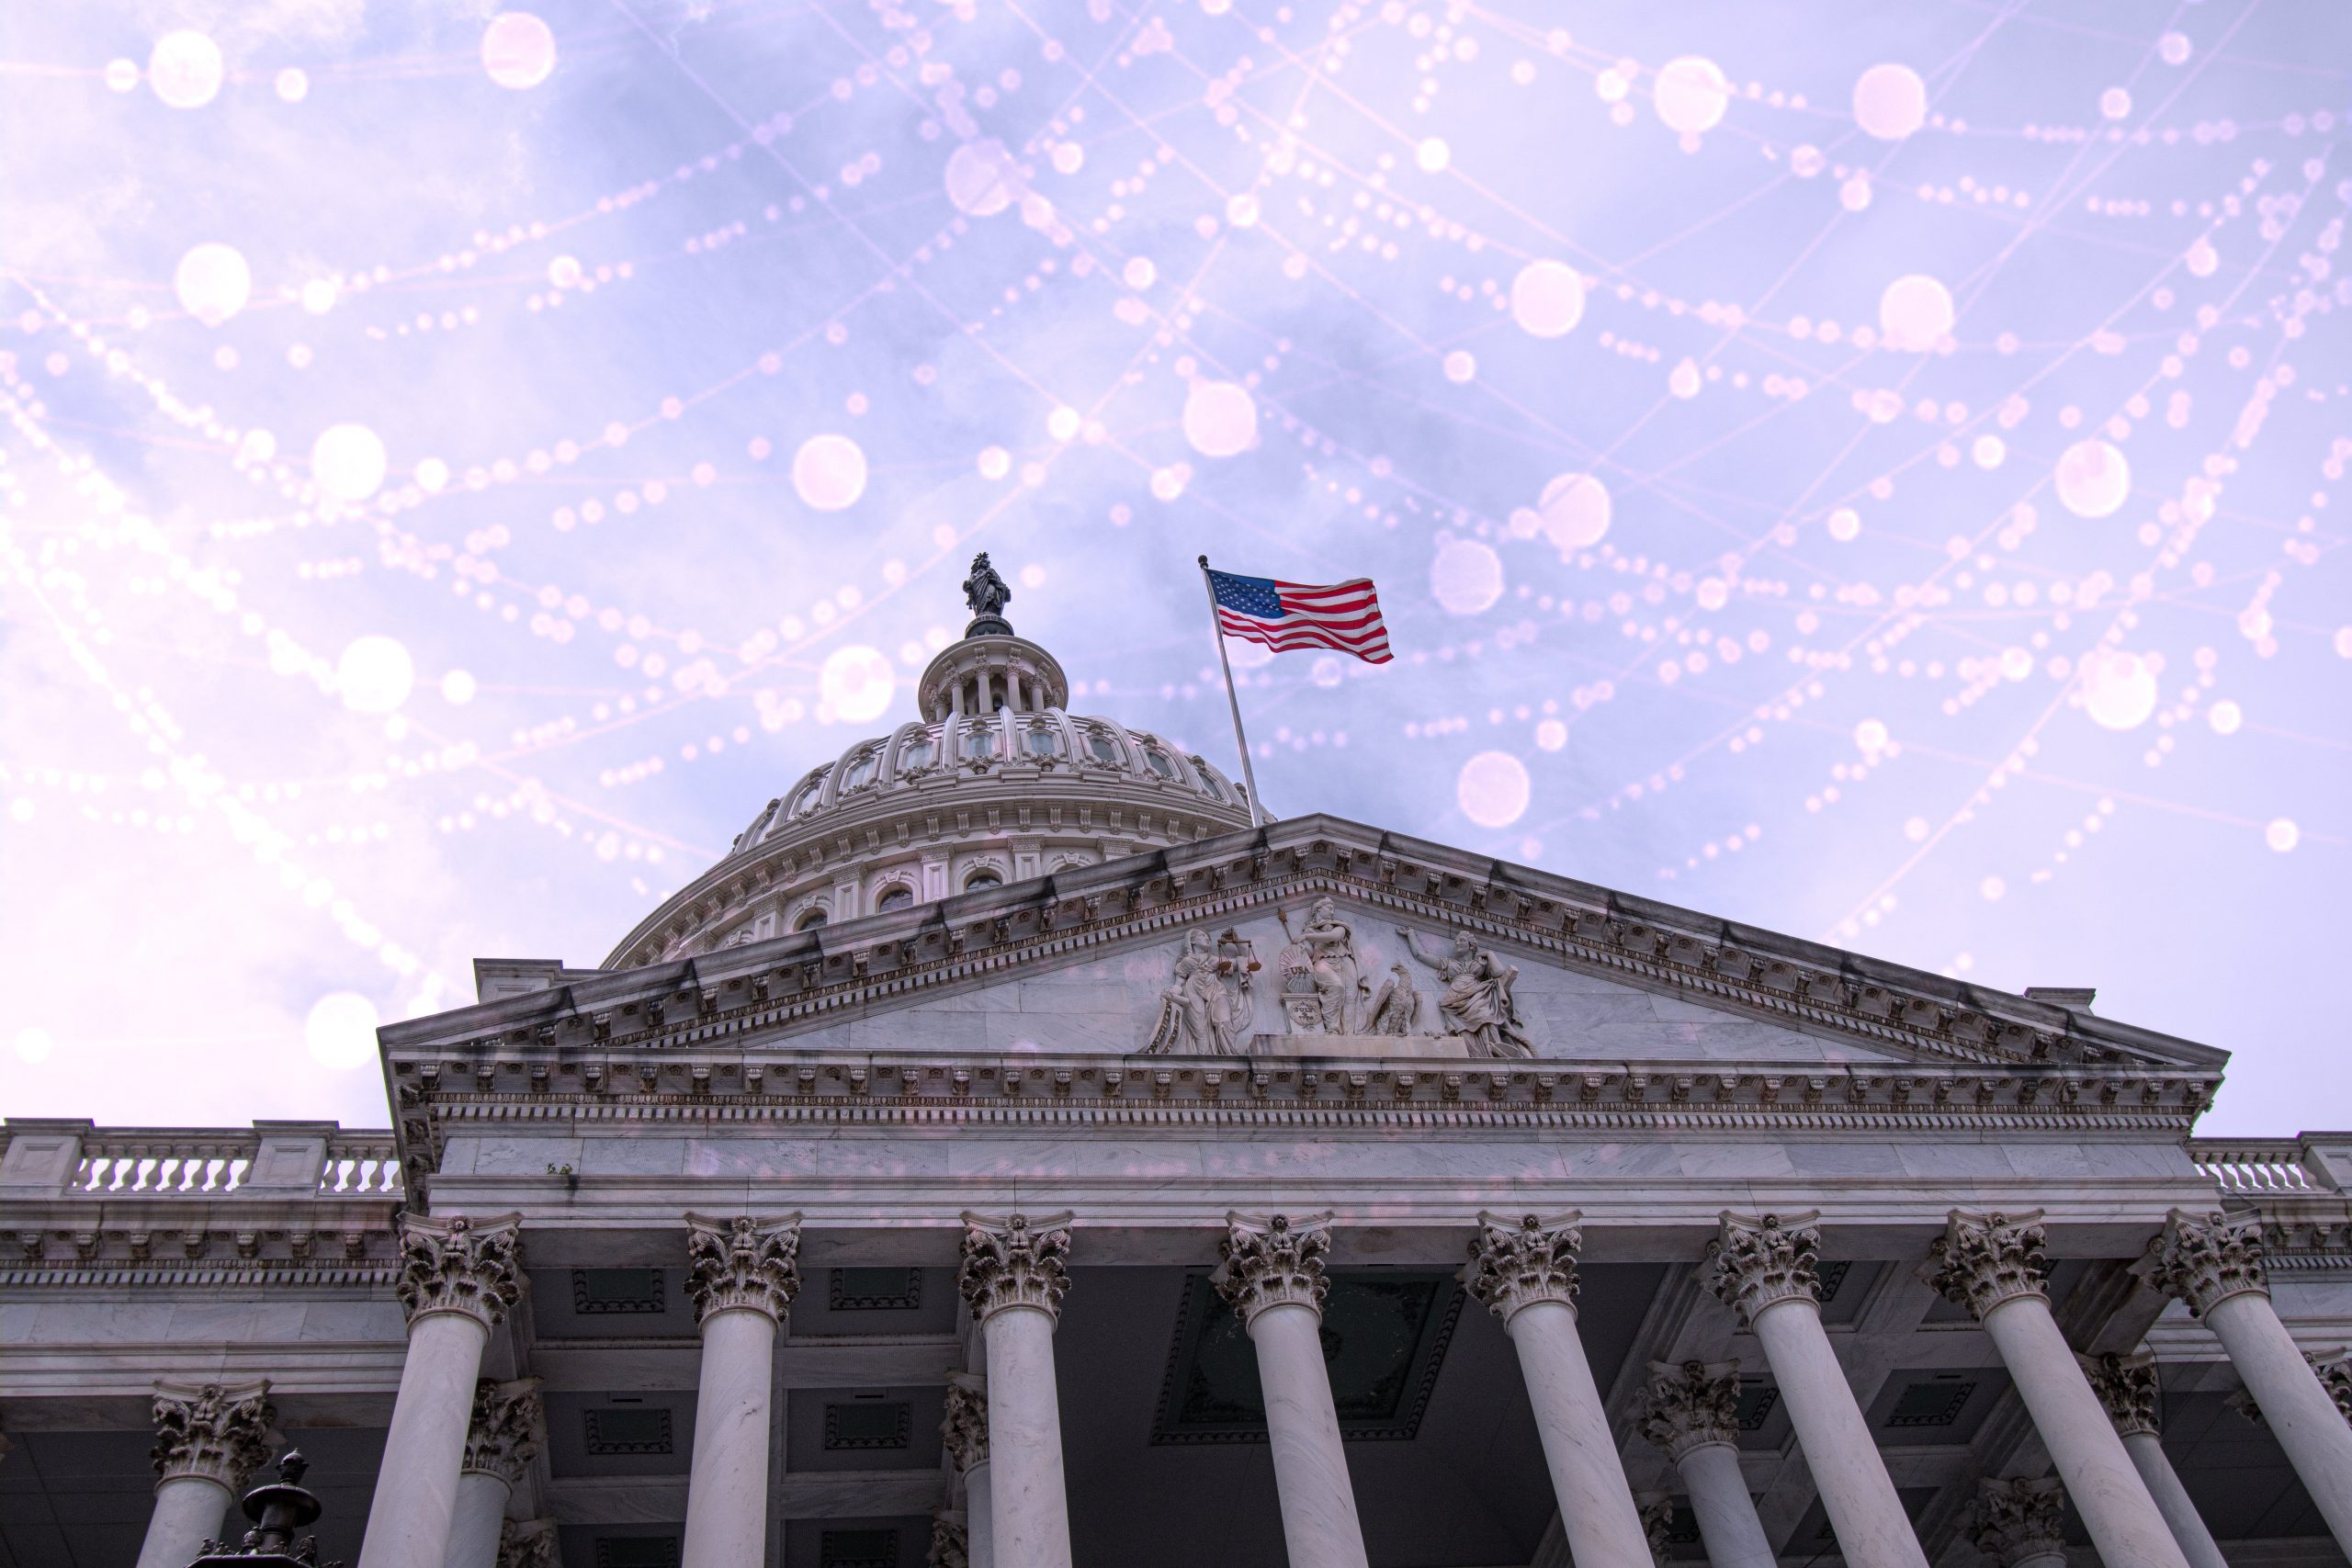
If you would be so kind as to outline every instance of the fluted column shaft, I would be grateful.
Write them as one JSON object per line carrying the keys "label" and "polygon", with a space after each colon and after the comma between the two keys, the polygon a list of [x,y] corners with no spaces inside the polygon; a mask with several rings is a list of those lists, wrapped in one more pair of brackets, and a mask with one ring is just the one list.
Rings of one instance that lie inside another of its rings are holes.
{"label": "fluted column shaft", "polygon": [[2190,1568],[2230,1568],[2162,1447],[2160,1437],[2154,1432],[2143,1431],[2122,1435],[2121,1441]]}
{"label": "fluted column shaft", "polygon": [[984,1338],[989,1393],[987,1405],[989,1552],[995,1568],[1069,1568],[1071,1557],[1054,1346],[1059,1303],[1067,1291],[1068,1213],[1032,1223],[1020,1214],[1001,1218],[967,1213],[960,1286]]}
{"label": "fluted column shaft", "polygon": [[1581,1246],[1580,1215],[1527,1216],[1515,1224],[1483,1213],[1463,1276],[1465,1285],[1499,1317],[1518,1354],[1571,1553],[1581,1568],[1650,1568],[1648,1540],[1578,1333],[1574,1300],[1577,1293],[1576,1256]]}
{"label": "fluted column shaft", "polygon": [[409,1317],[409,1343],[357,1568],[440,1568],[446,1555],[481,1364],[490,1332],[521,1293],[516,1239],[520,1216],[511,1215],[476,1224],[463,1215],[442,1219],[410,1214],[401,1221],[401,1262],[395,1290]]}
{"label": "fluted column shaft", "polygon": [[1289,1568],[1366,1568],[1367,1559],[1320,1341],[1321,1303],[1328,1289],[1323,1260],[1329,1245],[1329,1214],[1309,1216],[1295,1226],[1284,1215],[1266,1217],[1232,1213],[1221,1249],[1225,1258],[1214,1279],[1240,1318],[1253,1343],[1262,1387]]}
{"label": "fluted column shaft", "polygon": [[2279,1319],[2270,1299],[2259,1222],[2252,1217],[2199,1216],[2176,1209],[2142,1267],[2159,1288],[2183,1301],[2214,1333],[2341,1548],[2352,1554],[2352,1427]]}
{"label": "fluted column shaft", "polygon": [[1689,1449],[1676,1463],[1697,1520],[1710,1568],[1776,1568],[1777,1558],[1770,1546],[1743,1475],[1736,1449],[1725,1443],[1707,1443]]}
{"label": "fluted column shaft", "polygon": [[468,1470],[459,1474],[446,1557],[447,1568],[496,1568],[504,1522],[513,1487],[503,1476],[490,1472]]}
{"label": "fluted column shaft", "polygon": [[157,1386],[153,1409],[157,1442],[152,1455],[159,1476],[153,1510],[137,1568],[184,1568],[200,1553],[203,1543],[222,1535],[224,1515],[256,1467],[266,1458],[269,1428],[276,1416],[266,1381],[242,1385]]}
{"label": "fluted column shaft", "polygon": [[1819,1243],[1814,1214],[1747,1216],[1725,1213],[1715,1247],[1715,1289],[1747,1321],[1765,1354],[1849,1568],[1928,1568],[1925,1556],[1821,1321],[1816,1265]]}
{"label": "fluted column shaft", "polygon": [[765,1560],[770,1411],[774,1350],[777,1329],[797,1288],[798,1214],[779,1219],[739,1216],[720,1220],[688,1214],[688,1292],[697,1310],[701,1344],[694,1449],[681,1558],[682,1568],[738,1568]]}
{"label": "fluted column shaft", "polygon": [[2009,1215],[1954,1209],[1921,1272],[1940,1294],[1969,1310],[1993,1340],[2086,1529],[2105,1561],[2158,1568],[2188,1568],[2186,1559],[2052,1314],[2046,1292],[2045,1238],[2039,1211]]}

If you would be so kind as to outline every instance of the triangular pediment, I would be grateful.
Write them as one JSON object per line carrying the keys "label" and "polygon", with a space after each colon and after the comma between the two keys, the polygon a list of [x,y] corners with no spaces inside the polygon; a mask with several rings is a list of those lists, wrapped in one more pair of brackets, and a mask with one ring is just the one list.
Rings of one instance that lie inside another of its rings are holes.
{"label": "triangular pediment", "polygon": [[549,970],[547,988],[385,1030],[392,1048],[499,1037],[544,1043],[697,1044],[832,1052],[999,1053],[1518,1055],[1560,1064],[1760,1069],[1975,1066],[2219,1073],[2223,1053],[2051,1003],[1977,987],[1812,942],[1331,818],[1313,816],[676,963],[608,973]]}

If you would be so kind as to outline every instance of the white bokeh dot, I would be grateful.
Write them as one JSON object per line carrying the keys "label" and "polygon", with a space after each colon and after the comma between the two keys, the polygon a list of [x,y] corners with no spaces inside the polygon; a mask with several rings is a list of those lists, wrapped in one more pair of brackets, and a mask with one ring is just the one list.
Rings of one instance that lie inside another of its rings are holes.
{"label": "white bokeh dot", "polygon": [[1248,389],[1233,382],[1204,380],[1195,382],[1189,390],[1182,412],[1182,427],[1188,442],[1202,455],[1213,457],[1231,457],[1252,448],[1258,440],[1258,415],[1255,399]]}
{"label": "white bokeh dot", "polygon": [[172,108],[191,109],[208,105],[220,92],[225,74],[223,57],[218,45],[206,34],[187,28],[166,33],[154,44],[148,65],[148,79],[158,98]]}
{"label": "white bokeh dot", "polygon": [[1712,129],[1723,120],[1729,102],[1729,87],[1722,70],[1710,59],[1694,55],[1677,58],[1659,69],[1655,90],[1655,106],[1659,118],[1669,129],[1687,134],[1696,134]]}
{"label": "white bokeh dot", "polygon": [[1431,593],[1446,610],[1458,615],[1476,614],[1487,609],[1500,596],[1504,586],[1501,561],[1494,549],[1478,541],[1456,539],[1440,547],[1430,568]]}
{"label": "white bokeh dot", "polygon": [[414,662],[407,648],[396,638],[379,634],[369,634],[353,639],[343,649],[336,662],[336,684],[345,705],[352,711],[369,714],[390,713],[402,705],[414,686]]}
{"label": "white bokeh dot", "polygon": [[829,433],[808,438],[797,451],[792,467],[792,482],[798,496],[806,504],[821,512],[842,511],[854,504],[865,493],[868,474],[865,455],[854,440],[840,434]]}
{"label": "white bokeh dot", "polygon": [[195,245],[182,255],[174,274],[175,292],[183,308],[207,326],[220,326],[243,308],[251,296],[252,276],[244,256],[232,245],[214,241]]}
{"label": "white bokeh dot", "polygon": [[1611,495],[1602,481],[1588,472],[1558,475],[1545,485],[1536,509],[1544,536],[1563,553],[1588,548],[1600,542],[1610,528],[1613,509]]}
{"label": "white bokeh dot", "polygon": [[1498,829],[1508,826],[1523,816],[1531,801],[1532,781],[1525,766],[1517,757],[1503,751],[1487,751],[1476,754],[1464,762],[1457,777],[1456,797],[1464,815],[1482,828]]}
{"label": "white bokeh dot", "polygon": [[2266,826],[2264,836],[2267,846],[2273,851],[2283,853],[2294,850],[2300,841],[2300,828],[2291,818],[2280,818],[2272,820]]}
{"label": "white bokeh dot", "polygon": [[478,681],[470,672],[461,669],[447,671],[440,682],[440,692],[445,701],[454,705],[463,705],[472,701],[478,691]]}
{"label": "white bokeh dot", "polygon": [[944,172],[945,187],[952,204],[967,216],[987,217],[1006,210],[1020,191],[1016,162],[1002,142],[993,139],[960,144],[948,158]]}
{"label": "white bokeh dot", "polygon": [[1864,131],[1874,138],[1891,141],[1901,140],[1916,132],[1926,122],[1927,93],[1924,80],[1909,66],[1892,62],[1874,65],[1864,71],[1857,80],[1853,94],[1854,118]]}
{"label": "white bokeh dot", "polygon": [[1510,291],[1510,307],[1515,323],[1532,335],[1546,338],[1561,336],[1574,328],[1584,315],[1587,290],[1580,276],[1565,263],[1544,258],[1528,264],[1515,276]]}
{"label": "white bokeh dot", "polygon": [[889,659],[879,650],[867,645],[851,645],[838,649],[827,657],[820,670],[820,696],[836,721],[863,724],[878,717],[888,709],[895,693],[896,675]]}
{"label": "white bokeh dot", "polygon": [[2082,690],[2086,711],[2095,723],[2107,729],[2120,731],[2133,729],[2152,717],[2160,696],[2157,676],[2145,659],[2128,652],[2112,649],[2093,650],[2081,662]]}
{"label": "white bokeh dot", "polygon": [[484,32],[481,51],[483,67],[493,84],[512,90],[525,90],[538,85],[552,73],[556,60],[556,41],[551,29],[542,18],[531,13],[512,10],[493,17]]}
{"label": "white bokeh dot", "polygon": [[1883,750],[1889,743],[1890,736],[1888,728],[1884,722],[1876,718],[1868,718],[1858,723],[1853,732],[1853,739],[1858,748],[1866,753],[1876,753]]}
{"label": "white bokeh dot", "polygon": [[382,441],[371,428],[354,422],[331,425],[315,439],[311,456],[313,480],[322,494],[333,501],[354,502],[368,498],[380,487],[386,473],[387,455]]}
{"label": "white bokeh dot", "polygon": [[2131,485],[2130,465],[2124,454],[2112,443],[2094,438],[2075,443],[2061,455],[2053,480],[2062,503],[2076,515],[2089,519],[2104,518],[2119,511],[2128,498]]}
{"label": "white bokeh dot", "polygon": [[1944,284],[1930,276],[1916,274],[1894,278],[1883,290],[1879,306],[1879,321],[1884,340],[1890,348],[1917,352],[1932,352],[1952,331],[1955,315],[1953,299]]}
{"label": "white bokeh dot", "polygon": [[376,1032],[380,1018],[372,1000],[357,992],[338,991],[322,996],[310,1009],[303,1024],[304,1041],[311,1055],[320,1065],[334,1070],[349,1070],[371,1065],[378,1059]]}

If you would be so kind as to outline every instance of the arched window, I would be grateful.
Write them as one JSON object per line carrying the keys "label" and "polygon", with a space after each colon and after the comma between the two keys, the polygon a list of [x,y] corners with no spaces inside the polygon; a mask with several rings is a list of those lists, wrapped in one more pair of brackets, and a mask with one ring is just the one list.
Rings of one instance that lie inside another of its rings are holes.
{"label": "arched window", "polygon": [[964,731],[962,744],[965,756],[973,759],[985,759],[995,754],[995,736],[990,728],[976,723],[967,726]]}
{"label": "arched window", "polygon": [[1154,748],[1147,748],[1144,754],[1147,764],[1153,773],[1163,778],[1173,780],[1177,775],[1177,771],[1171,760],[1163,752]]}
{"label": "arched window", "polygon": [[1221,802],[1227,798],[1214,774],[1198,757],[1192,759],[1203,788],[1211,798]]}
{"label": "arched window", "polygon": [[911,907],[915,901],[913,891],[903,885],[893,885],[882,890],[876,898],[876,907],[878,911],[888,911]]}
{"label": "arched window", "polygon": [[808,777],[796,791],[787,808],[787,815],[797,817],[813,807],[818,799],[825,780],[825,772],[820,770]]}
{"label": "arched window", "polygon": [[1121,762],[1121,750],[1116,741],[1107,731],[1093,729],[1088,732],[1088,749],[1095,759],[1103,763],[1115,766]]}
{"label": "arched window", "polygon": [[1036,724],[1026,730],[1027,749],[1032,755],[1039,757],[1057,757],[1063,753],[1063,740],[1058,732],[1046,726]]}
{"label": "arched window", "polygon": [[905,773],[929,766],[933,761],[933,748],[928,736],[917,736],[909,739],[901,748],[898,764],[900,772]]}
{"label": "arched window", "polygon": [[796,921],[795,931],[804,931],[817,929],[829,924],[829,911],[820,906],[808,910]]}
{"label": "arched window", "polygon": [[992,869],[983,868],[973,872],[967,876],[964,883],[965,891],[972,891],[1002,886],[1002,876]]}
{"label": "arched window", "polygon": [[844,774],[842,786],[844,790],[855,789],[870,782],[875,776],[878,761],[878,752],[868,749],[854,758]]}

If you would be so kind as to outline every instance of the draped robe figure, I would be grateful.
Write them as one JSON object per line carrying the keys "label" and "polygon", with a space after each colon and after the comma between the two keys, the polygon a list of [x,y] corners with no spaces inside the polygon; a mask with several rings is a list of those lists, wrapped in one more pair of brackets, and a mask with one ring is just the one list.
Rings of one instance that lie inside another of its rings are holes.
{"label": "draped robe figure", "polygon": [[1503,964],[1493,952],[1479,948],[1470,932],[1456,931],[1450,950],[1425,948],[1417,934],[1399,927],[1398,933],[1414,957],[1433,968],[1445,987],[1437,1003],[1451,1032],[1469,1038],[1483,1055],[1500,1058],[1528,1058],[1534,1055],[1532,1043],[1510,991],[1520,973],[1516,967]]}

